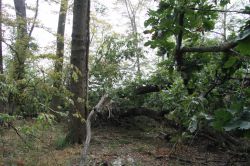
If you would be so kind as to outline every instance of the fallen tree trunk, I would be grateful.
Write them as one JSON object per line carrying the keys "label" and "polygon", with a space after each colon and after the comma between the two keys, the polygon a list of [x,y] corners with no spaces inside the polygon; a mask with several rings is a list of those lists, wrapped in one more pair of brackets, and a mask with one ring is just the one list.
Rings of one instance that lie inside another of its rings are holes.
{"label": "fallen tree trunk", "polygon": [[135,89],[135,94],[139,95],[153,92],[158,92],[163,88],[161,86],[155,85],[144,85],[146,86],[142,86]]}
{"label": "fallen tree trunk", "polygon": [[158,92],[162,90],[167,89],[169,88],[171,84],[169,83],[167,83],[166,86],[158,85],[151,85],[153,84],[149,85],[145,85],[138,87],[135,89],[135,93],[136,95],[140,95],[154,92]]}

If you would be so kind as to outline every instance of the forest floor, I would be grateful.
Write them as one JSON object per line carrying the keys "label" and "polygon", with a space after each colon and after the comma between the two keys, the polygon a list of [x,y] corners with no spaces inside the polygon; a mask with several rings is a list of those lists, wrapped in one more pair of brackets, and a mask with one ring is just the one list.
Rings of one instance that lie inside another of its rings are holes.
{"label": "forest floor", "polygon": [[[134,166],[165,166],[208,165],[220,166],[233,165],[249,166],[249,159],[245,156],[225,150],[213,148],[209,148],[209,142],[206,140],[198,139],[194,139],[186,143],[167,141],[160,132],[173,132],[173,130],[160,127],[145,130],[139,129],[124,128],[118,127],[102,126],[93,129],[92,138],[90,146],[89,159],[89,165],[93,165]],[[16,128],[22,127],[22,131],[27,126],[27,130],[20,133],[21,137],[20,138],[14,129],[1,129],[0,146],[0,166],[10,166],[14,165],[21,166],[59,166],[78,165],[82,149],[82,145],[65,145],[64,139],[65,135],[65,127],[61,124],[57,124],[52,127],[45,128],[33,131],[28,128],[34,122],[19,122],[15,124]],[[34,136],[31,132],[36,133]],[[26,131],[26,135],[22,133]]]}

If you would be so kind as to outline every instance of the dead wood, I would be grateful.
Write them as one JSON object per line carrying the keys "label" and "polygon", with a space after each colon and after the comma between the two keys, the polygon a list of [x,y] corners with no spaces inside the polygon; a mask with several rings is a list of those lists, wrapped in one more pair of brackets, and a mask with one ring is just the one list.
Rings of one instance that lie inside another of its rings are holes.
{"label": "dead wood", "polygon": [[143,86],[137,87],[135,90],[135,94],[139,95],[155,92],[160,92],[158,91],[162,90],[163,87],[156,85],[145,85]]}
{"label": "dead wood", "polygon": [[100,112],[103,108],[104,107],[110,102],[110,97],[109,99],[108,95],[104,95],[100,100],[96,106],[92,109],[87,118],[86,123],[86,138],[84,146],[82,153],[82,157],[80,162],[80,166],[82,166],[86,165],[87,154],[88,152],[90,142],[91,138],[91,119],[96,112]]}

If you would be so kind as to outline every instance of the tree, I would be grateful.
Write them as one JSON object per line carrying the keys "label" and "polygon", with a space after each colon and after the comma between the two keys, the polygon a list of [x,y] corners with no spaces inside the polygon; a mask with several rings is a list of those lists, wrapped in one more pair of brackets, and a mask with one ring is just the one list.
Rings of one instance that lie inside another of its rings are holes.
{"label": "tree", "polygon": [[138,21],[137,16],[138,18],[138,13],[143,9],[141,8],[145,7],[146,0],[140,0],[135,4],[130,0],[119,0],[125,5],[126,9],[126,13],[127,13],[130,24],[131,32],[130,36],[133,40],[132,45],[133,43],[134,51],[134,55],[136,59],[137,76],[139,76],[140,77],[142,73],[141,72],[141,66],[140,59],[142,56],[142,51],[139,45],[140,43],[140,35],[138,31]]}
{"label": "tree", "polygon": [[[2,46],[2,0],[0,0],[0,82],[2,81],[1,76],[2,73],[3,75],[3,61]],[[4,106],[1,100],[0,103],[0,112],[3,112],[4,110]]]}
{"label": "tree", "polygon": [[[153,38],[144,45],[149,45],[153,48],[158,48],[162,54],[167,54],[167,59],[160,64],[158,74],[165,73],[165,79],[161,82],[166,84],[167,80],[171,82],[171,87],[168,87],[168,93],[162,92],[164,102],[168,100],[168,105],[172,105],[169,101],[175,104],[172,113],[176,115],[169,118],[174,118],[180,123],[187,127],[192,133],[197,129],[204,129],[199,122],[206,123],[205,127],[212,126],[217,130],[248,129],[250,128],[249,118],[245,123],[246,119],[242,118],[242,114],[250,114],[249,107],[249,97],[247,93],[248,68],[250,31],[249,20],[244,21],[237,33],[228,31],[227,26],[224,25],[224,36],[228,36],[227,41],[223,38],[211,38],[215,35],[211,35],[216,29],[216,23],[219,13],[233,13],[249,15],[249,9],[247,6],[243,9],[238,11],[231,11],[223,7],[229,3],[229,1],[220,0],[218,4],[213,2],[200,0],[196,1],[189,1],[183,0],[177,1],[169,0],[159,2],[159,7],[156,11],[150,10],[150,17],[145,24],[150,26],[146,33],[151,33]],[[213,120],[207,119],[204,115],[211,116]],[[232,110],[237,111],[238,115],[230,112]],[[178,97],[172,97],[178,91]],[[156,79],[160,80],[160,76]],[[224,8],[222,11],[220,7]]]}
{"label": "tree", "polygon": [[3,74],[3,61],[2,46],[2,0],[0,0],[0,74]]}
{"label": "tree", "polygon": [[136,13],[140,6],[141,5],[139,5],[141,1],[139,3],[138,1],[138,6],[136,7],[133,6],[130,0],[124,0],[124,1],[126,8],[128,16],[130,21],[130,25],[132,30],[132,34],[134,38],[135,53],[137,68],[137,74],[140,75],[141,75],[140,58],[140,56],[138,50],[139,44],[138,31],[136,19]]}
{"label": "tree", "polygon": [[90,10],[90,0],[83,1],[81,0],[74,0],[73,15],[72,43],[71,46],[71,55],[70,62],[73,68],[71,81],[69,87],[71,92],[73,96],[73,102],[72,106],[70,110],[70,116],[69,133],[67,137],[68,141],[72,143],[82,143],[84,139],[85,135],[85,128],[83,124],[84,120],[87,116],[88,110],[87,106],[88,100],[88,66],[89,44],[89,32]]}
{"label": "tree", "polygon": [[[65,26],[66,18],[68,7],[68,0],[61,0],[58,23],[57,32],[57,45],[56,54],[57,58],[55,62],[55,68],[54,70],[57,77],[55,78],[53,86],[58,89],[59,89],[62,83],[62,73],[63,67],[64,49],[64,40]],[[57,110],[57,106],[61,105],[60,104],[60,100],[59,96],[55,95],[52,99],[52,108],[55,110]]]}
{"label": "tree", "polygon": [[29,39],[28,38],[27,25],[26,8],[25,4],[25,0],[14,0],[14,4],[16,13],[17,29],[17,34],[15,46],[15,50],[13,66],[13,70],[12,74],[14,79],[16,80],[20,80],[24,78],[25,68],[25,63],[28,46]]}

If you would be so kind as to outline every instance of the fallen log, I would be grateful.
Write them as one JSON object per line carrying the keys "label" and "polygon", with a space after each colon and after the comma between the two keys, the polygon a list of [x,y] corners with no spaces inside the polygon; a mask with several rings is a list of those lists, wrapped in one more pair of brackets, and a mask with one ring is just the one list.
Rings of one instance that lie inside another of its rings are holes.
{"label": "fallen log", "polygon": [[153,85],[151,84],[147,85],[143,85],[138,87],[134,90],[136,95],[140,95],[154,92],[158,92],[162,90],[167,89],[169,88],[171,84],[170,83],[166,83],[166,86],[160,85]]}
{"label": "fallen log", "polygon": [[146,85],[139,87],[135,89],[135,94],[139,95],[153,92],[158,92],[163,88],[161,86],[155,85]]}

